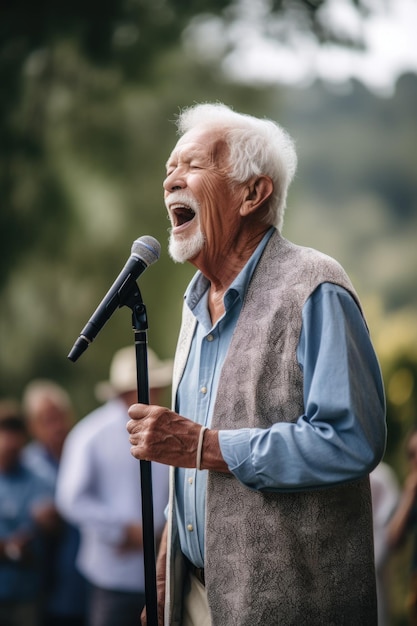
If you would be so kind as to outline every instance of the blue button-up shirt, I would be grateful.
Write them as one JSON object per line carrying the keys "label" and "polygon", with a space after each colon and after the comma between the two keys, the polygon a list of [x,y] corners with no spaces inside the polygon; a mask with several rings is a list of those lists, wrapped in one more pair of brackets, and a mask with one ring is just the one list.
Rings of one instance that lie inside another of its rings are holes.
{"label": "blue button-up shirt", "polygon": [[[296,356],[304,375],[304,397],[305,413],[294,423],[277,423],[268,429],[220,430],[219,438],[222,455],[236,478],[251,489],[270,491],[305,489],[353,480],[367,473],[378,461],[385,444],[384,406],[384,392],[379,368],[362,315],[350,294],[338,285],[324,283],[310,296],[303,309],[303,323]],[[185,302],[198,320],[184,374],[177,392],[177,412],[203,425],[210,426],[221,371],[253,272],[274,229],[267,233],[243,269],[231,284],[224,297],[225,314],[212,326],[207,303],[210,283],[200,272],[196,274],[185,294]],[[204,567],[204,530],[207,471],[178,468],[176,472],[176,508],[182,552],[198,567]],[[369,388],[376,389],[377,405],[367,412]]]}

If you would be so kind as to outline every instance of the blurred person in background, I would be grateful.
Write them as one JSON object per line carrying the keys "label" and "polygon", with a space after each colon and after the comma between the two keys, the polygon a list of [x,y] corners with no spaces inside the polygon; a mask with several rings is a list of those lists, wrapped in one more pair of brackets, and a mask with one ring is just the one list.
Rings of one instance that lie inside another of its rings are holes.
{"label": "blurred person in background", "polygon": [[[107,402],[80,421],[72,431],[66,441],[58,479],[57,503],[61,513],[79,527],[81,532],[81,543],[77,561],[80,570],[90,584],[88,615],[88,626],[138,626],[145,599],[140,478],[140,464],[131,456],[129,443],[126,437],[127,409],[137,398],[136,349],[132,346],[116,351],[111,363],[109,381],[97,385],[96,394],[99,399]],[[165,523],[164,510],[168,501],[168,467],[153,463],[152,470],[155,534],[158,540]],[[172,361],[161,361],[151,349],[148,349],[148,362],[150,402],[158,401],[171,383]]]}
{"label": "blurred person in background", "polygon": [[[45,535],[46,556],[45,563],[45,610],[43,618],[43,626],[83,626],[85,622],[86,600],[86,583],[76,567],[75,562],[79,544],[79,530],[60,516],[53,501],[50,506],[42,510],[43,526],[49,530]],[[57,478],[64,442],[74,423],[74,412],[71,400],[65,389],[53,381],[46,379],[35,379],[29,383],[24,391],[22,403],[30,434],[32,439],[23,450],[22,459],[25,465],[50,483],[51,487],[55,492]]]}
{"label": "blurred person in background", "polygon": [[44,626],[40,619],[40,607],[39,599],[42,593],[42,563],[44,559],[41,524],[42,516],[41,511],[43,507],[48,507],[53,499],[53,491],[49,483],[22,464],[22,450],[27,441],[27,430],[19,404],[5,400],[0,402],[0,622],[1,626]]}
{"label": "blurred person in background", "polygon": [[387,564],[392,551],[389,543],[388,534],[389,523],[397,507],[400,493],[396,475],[387,463],[382,462],[370,473],[370,480],[373,514],[374,543],[378,606],[378,626],[388,626],[390,622],[390,581],[388,577]]}
{"label": "blurred person in background", "polygon": [[406,477],[398,506],[393,516],[388,529],[388,539],[390,546],[394,549],[398,549],[404,544],[406,539],[409,535],[413,535],[413,543],[411,559],[411,565],[410,588],[407,600],[407,605],[409,612],[410,625],[417,626],[417,427],[410,434],[406,441],[406,452],[409,463],[409,471]]}

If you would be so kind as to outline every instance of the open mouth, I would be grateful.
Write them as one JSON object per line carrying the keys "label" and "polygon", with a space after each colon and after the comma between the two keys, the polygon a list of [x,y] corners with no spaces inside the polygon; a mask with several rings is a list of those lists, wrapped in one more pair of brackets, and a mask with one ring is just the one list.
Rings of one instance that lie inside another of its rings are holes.
{"label": "open mouth", "polygon": [[172,215],[173,219],[174,227],[177,228],[191,221],[195,216],[195,211],[189,207],[185,206],[177,206],[171,207]]}

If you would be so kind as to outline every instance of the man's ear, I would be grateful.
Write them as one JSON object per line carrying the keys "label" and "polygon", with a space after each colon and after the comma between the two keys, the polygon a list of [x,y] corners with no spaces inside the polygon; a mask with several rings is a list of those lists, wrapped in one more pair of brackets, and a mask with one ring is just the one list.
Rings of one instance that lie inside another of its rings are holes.
{"label": "man's ear", "polygon": [[253,213],[265,204],[271,196],[273,192],[273,183],[271,177],[264,175],[252,177],[248,182],[245,188],[245,195],[240,210],[240,214],[243,216],[247,216]]}

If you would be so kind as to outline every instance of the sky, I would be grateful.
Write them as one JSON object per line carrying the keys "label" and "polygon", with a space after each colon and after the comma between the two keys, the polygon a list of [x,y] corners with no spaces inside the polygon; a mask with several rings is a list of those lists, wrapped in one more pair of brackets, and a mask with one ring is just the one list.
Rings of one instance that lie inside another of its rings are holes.
{"label": "sky", "polygon": [[254,84],[282,84],[306,86],[316,79],[341,86],[349,84],[350,79],[358,79],[372,91],[382,96],[390,96],[394,92],[397,79],[405,72],[417,73],[417,46],[415,32],[417,21],[417,0],[365,0],[370,14],[364,19],[349,0],[327,0],[319,11],[324,23],[331,25],[334,31],[363,41],[366,50],[356,50],[329,44],[320,46],[308,29],[304,29],[300,15],[293,11],[288,20],[279,19],[271,20],[268,14],[268,0],[238,0],[235,20],[227,24],[219,18],[205,18],[195,22],[186,35],[186,42],[206,57],[221,56],[224,70],[229,77],[242,82]]}

